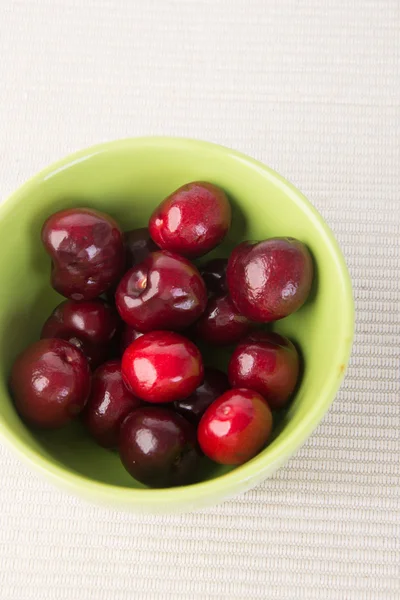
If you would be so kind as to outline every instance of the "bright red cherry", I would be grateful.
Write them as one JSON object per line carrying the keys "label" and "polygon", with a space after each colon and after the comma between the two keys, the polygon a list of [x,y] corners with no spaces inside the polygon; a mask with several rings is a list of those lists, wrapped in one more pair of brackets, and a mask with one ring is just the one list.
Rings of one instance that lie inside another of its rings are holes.
{"label": "bright red cherry", "polygon": [[251,327],[251,322],[245,317],[239,313],[229,296],[227,295],[218,297],[215,296],[210,298],[205,311],[196,323],[195,328],[197,335],[204,341],[214,345],[229,345],[237,342],[245,336],[249,331]]}
{"label": "bright red cherry", "polygon": [[140,263],[152,252],[159,250],[158,246],[153,241],[147,228],[139,228],[128,231],[124,233],[124,239],[126,251],[126,268],[127,270]]}
{"label": "bright red cherry", "polygon": [[229,377],[232,387],[244,387],[258,392],[265,398],[272,409],[277,409],[282,407],[287,403],[297,384],[299,373],[299,357],[296,348],[289,339],[276,333],[254,332],[242,341],[234,351],[229,364]]}
{"label": "bright red cherry", "polygon": [[174,403],[174,409],[189,421],[197,425],[208,406],[230,388],[227,375],[218,369],[206,367],[204,371],[204,377],[203,381],[191,395],[187,398]]}
{"label": "bright red cherry", "polygon": [[138,481],[151,487],[162,488],[183,485],[190,483],[194,480],[200,457],[197,444],[195,428],[181,416],[163,408],[155,407],[141,407],[132,412],[124,421],[120,429],[119,449],[121,460],[127,471]]}
{"label": "bright red cherry", "polygon": [[246,389],[233,389],[226,392],[210,405],[202,417],[198,429],[198,440],[203,453],[217,463],[229,465],[237,465],[242,464],[254,457],[266,444],[272,429],[272,415],[267,403],[261,395],[256,392]]}
{"label": "bright red cherry", "polygon": [[158,329],[179,330],[185,329],[201,315],[205,308],[207,300],[207,295],[205,285],[197,268],[184,258],[169,252],[158,251],[150,254],[143,262],[129,270],[122,279],[116,291],[116,305],[122,319],[137,330],[145,332]]}
{"label": "bright red cherry", "polygon": [[50,216],[45,222],[42,229],[42,240],[45,248],[52,259],[51,283],[55,290],[64,296],[76,300],[88,300],[98,297],[115,283],[123,271],[125,260],[125,252],[122,233],[118,225],[110,216],[95,210],[87,208],[77,208],[60,211]]}
{"label": "bright red cherry", "polygon": [[121,372],[121,361],[113,360],[105,363],[98,368],[93,375],[90,395],[82,415],[84,423],[92,437],[102,446],[109,448],[117,448],[120,427],[126,416],[136,408],[141,405],[141,401],[129,391],[123,382]]}
{"label": "bright red cherry", "polygon": [[209,294],[224,295],[228,293],[226,278],[226,274],[228,259],[222,258],[217,258],[209,261],[200,267],[199,266],[200,273],[206,285],[207,290]]}
{"label": "bright red cherry", "polygon": [[165,199],[154,211],[149,222],[149,230],[152,238],[159,247],[180,254],[189,258],[195,258],[207,253],[220,243],[227,233],[231,224],[231,207],[226,195],[222,189],[210,183],[204,182],[193,182],[182,186]]}
{"label": "bright red cherry", "polygon": [[10,384],[16,408],[22,418],[30,424],[42,428],[57,428],[66,424],[83,410],[90,390],[90,370],[86,359],[81,351],[67,341],[59,339],[43,339],[28,346],[17,358],[12,368]]}
{"label": "bright red cherry", "polygon": [[134,341],[125,351],[122,360],[122,375],[125,383],[134,395],[148,402],[157,403],[170,402],[186,398],[192,394],[202,381],[204,373],[201,355],[198,349],[191,341],[176,333],[165,331],[155,331],[143,335]]}
{"label": "bright red cherry", "polygon": [[244,242],[234,249],[229,259],[227,271],[227,280],[229,292],[236,307],[244,315],[255,322],[266,322],[273,321],[286,317],[300,308],[306,300],[309,294],[313,278],[313,265],[311,256],[306,246],[301,242],[292,238],[273,238],[260,242]]}
{"label": "bright red cherry", "polygon": [[42,328],[41,338],[60,338],[68,341],[81,349],[87,358],[91,367],[95,368],[106,359],[109,345],[117,329],[118,317],[116,311],[100,299],[96,300],[79,302],[71,300],[64,301],[56,307]]}

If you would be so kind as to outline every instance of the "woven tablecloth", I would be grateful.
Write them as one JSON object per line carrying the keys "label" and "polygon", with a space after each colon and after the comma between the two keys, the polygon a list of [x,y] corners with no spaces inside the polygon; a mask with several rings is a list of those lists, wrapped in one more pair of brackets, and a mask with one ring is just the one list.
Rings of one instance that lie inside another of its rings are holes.
{"label": "woven tablecloth", "polygon": [[4,198],[40,168],[70,152],[104,140],[151,134],[188,136],[218,142],[244,152],[275,168],[303,191],[331,225],[343,249],[353,278],[357,320],[353,357],[342,389],[319,428],[284,469],[255,489],[220,506],[194,514],[153,517],[122,513],[85,504],[44,482],[4,447],[0,447],[0,600],[165,600],[170,599],[371,600],[400,598],[400,140],[400,0],[94,0],[3,0],[0,4],[0,198]]}

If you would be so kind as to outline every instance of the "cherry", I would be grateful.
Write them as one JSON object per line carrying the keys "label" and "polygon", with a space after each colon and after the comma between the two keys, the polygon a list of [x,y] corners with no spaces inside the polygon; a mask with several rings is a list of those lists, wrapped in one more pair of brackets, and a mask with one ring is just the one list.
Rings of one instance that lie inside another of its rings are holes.
{"label": "cherry", "polygon": [[206,254],[222,241],[230,228],[231,220],[231,209],[228,199],[222,189],[210,183],[204,182],[193,182],[182,186],[165,199],[154,211],[149,222],[149,229],[152,239],[160,248],[174,252],[190,258],[194,258]]}
{"label": "cherry", "polygon": [[118,316],[115,310],[101,300],[96,300],[79,302],[71,300],[66,300],[56,307],[42,328],[41,338],[62,338],[73,344],[83,351],[93,369],[106,359],[108,351],[108,345],[111,341],[116,331],[118,322]]}
{"label": "cherry", "polygon": [[208,302],[206,309],[195,325],[197,335],[203,340],[214,345],[226,345],[236,343],[247,334],[251,327],[251,322],[245,317],[239,313],[229,296],[227,295],[218,297],[211,297]]}
{"label": "cherry", "polygon": [[42,240],[45,248],[52,259],[51,283],[55,290],[64,296],[76,300],[90,300],[100,295],[113,285],[121,274],[124,268],[125,256],[122,233],[118,225],[110,216],[95,210],[84,208],[77,208],[60,211],[50,216],[45,222],[42,229]]}
{"label": "cherry", "polygon": [[210,294],[225,295],[228,291],[226,280],[226,274],[228,259],[222,258],[217,258],[209,261],[200,267],[200,273],[206,285],[207,290]]}
{"label": "cherry", "polygon": [[82,415],[83,421],[92,437],[102,446],[109,448],[117,448],[120,427],[126,416],[136,408],[141,405],[141,401],[128,390],[123,382],[121,372],[121,361],[113,360],[105,363],[96,370],[93,376],[90,396]]}
{"label": "cherry", "polygon": [[158,246],[153,241],[147,228],[137,228],[124,233],[124,239],[126,251],[126,269],[129,269],[140,263],[152,252],[159,250]]}
{"label": "cherry", "polygon": [[261,395],[256,392],[246,389],[232,389],[223,394],[205,411],[198,428],[198,440],[203,453],[217,463],[229,465],[237,465],[242,464],[254,457],[266,444],[272,429],[272,415],[267,403]]}
{"label": "cherry", "polygon": [[143,335],[143,334],[135,329],[131,325],[124,324],[121,335],[120,342],[120,351],[122,355],[128,346],[139,337]]}
{"label": "cherry", "polygon": [[32,425],[43,428],[57,428],[63,426],[82,411],[86,402],[90,389],[90,372],[88,363],[82,352],[65,340],[57,339],[43,339],[30,345],[17,357],[12,368],[10,384],[16,408],[23,419]]}
{"label": "cherry", "polygon": [[163,408],[155,407],[143,407],[135,410],[124,420],[120,431],[119,450],[122,463],[128,472],[138,481],[149,486],[159,488],[183,485],[191,482],[200,457],[196,440],[195,428],[181,416]]}
{"label": "cherry", "polygon": [[292,238],[273,238],[260,242],[244,242],[234,249],[229,259],[227,271],[227,280],[229,291],[234,303],[240,312],[253,321],[266,322],[277,320],[285,317],[299,309],[306,300],[309,294],[313,277],[313,265],[311,256],[306,246],[301,242]]}
{"label": "cherry", "polygon": [[277,409],[283,407],[289,399],[295,388],[299,374],[299,358],[296,348],[290,340],[276,333],[254,332],[242,341],[235,350],[230,360],[228,373],[232,387],[244,387],[258,392],[265,398],[272,409]]}
{"label": "cherry", "polygon": [[148,402],[157,403],[171,402],[175,400],[181,400],[190,396],[202,382],[204,371],[200,352],[192,342],[178,334],[166,331],[155,331],[143,335],[134,341],[124,352],[122,360],[122,375],[125,383],[134,395]]}
{"label": "cherry", "polygon": [[174,403],[174,409],[189,421],[197,425],[208,406],[218,398],[222,394],[229,389],[229,383],[227,375],[218,369],[206,367],[204,371],[204,380],[188,398]]}
{"label": "cherry", "polygon": [[196,267],[184,258],[169,252],[160,251],[149,254],[143,262],[129,270],[122,279],[116,291],[116,305],[122,319],[137,330],[144,332],[159,329],[180,330],[185,329],[201,315],[205,308],[207,300],[207,295],[205,285]]}

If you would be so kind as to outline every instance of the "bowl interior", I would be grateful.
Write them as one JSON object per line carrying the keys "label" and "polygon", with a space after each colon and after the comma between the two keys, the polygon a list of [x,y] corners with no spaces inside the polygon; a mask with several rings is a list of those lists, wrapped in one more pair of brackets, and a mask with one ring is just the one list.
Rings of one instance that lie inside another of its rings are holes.
{"label": "bowl interior", "polygon": [[[224,188],[233,204],[233,226],[227,240],[209,256],[227,256],[234,245],[245,239],[261,239],[273,236],[294,236],[305,242],[312,252],[316,267],[315,285],[308,303],[298,312],[273,327],[292,338],[300,347],[304,363],[304,375],[294,400],[277,425],[275,439],[263,453],[241,470],[258,461],[257,465],[265,464],[280,452],[287,458],[313,428],[303,426],[305,422],[315,425],[327,409],[343,375],[352,340],[352,304],[348,276],[339,250],[328,229],[319,216],[295,189],[273,172],[252,160],[218,146],[193,141],[149,138],[109,144],[79,153],[44,171],[21,188],[0,210],[0,236],[2,243],[0,262],[0,345],[1,351],[0,408],[0,432],[52,465],[92,480],[121,487],[141,487],[122,468],[117,454],[101,449],[91,441],[78,422],[58,432],[31,432],[17,417],[7,387],[8,374],[15,356],[30,342],[38,338],[42,324],[50,312],[62,299],[49,286],[50,262],[40,243],[40,227],[47,216],[61,208],[87,206],[108,212],[120,222],[124,229],[144,226],[157,203],[177,187],[192,180],[208,180]],[[226,364],[229,352],[206,350],[205,363]],[[228,470],[204,463],[203,479],[215,478]]]}

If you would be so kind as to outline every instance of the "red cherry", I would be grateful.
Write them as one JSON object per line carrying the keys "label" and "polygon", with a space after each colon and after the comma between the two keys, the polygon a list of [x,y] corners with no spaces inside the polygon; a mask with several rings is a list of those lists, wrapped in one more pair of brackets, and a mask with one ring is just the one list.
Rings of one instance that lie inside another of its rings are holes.
{"label": "red cherry", "polygon": [[43,339],[28,346],[17,358],[12,368],[10,384],[16,408],[23,419],[32,425],[43,428],[57,428],[63,426],[82,411],[86,402],[90,389],[90,372],[88,363],[82,352],[65,340],[57,339]]}
{"label": "red cherry", "polygon": [[228,232],[231,222],[231,208],[228,200],[223,190],[210,183],[204,182],[194,182],[182,186],[165,199],[154,211],[149,222],[149,230],[152,238],[159,247],[180,254],[189,258],[194,258],[205,254],[219,244]]}
{"label": "red cherry", "polygon": [[272,238],[261,242],[244,242],[234,249],[228,261],[227,280],[229,291],[233,301],[239,311],[248,318],[257,322],[265,322],[274,321],[285,317],[299,309],[305,302],[310,292],[313,276],[313,265],[310,253],[304,243],[292,238]]}
{"label": "red cherry", "polygon": [[138,481],[149,486],[160,488],[187,484],[193,482],[200,457],[197,445],[195,428],[181,416],[163,408],[151,406],[135,409],[124,421],[120,429],[119,449],[121,460],[127,471]]}
{"label": "red cherry", "polygon": [[109,448],[117,448],[120,426],[127,415],[140,405],[141,401],[128,390],[123,382],[121,372],[121,361],[113,360],[105,363],[96,370],[93,376],[90,396],[83,412],[83,422],[94,439],[102,446]]}
{"label": "red cherry", "polygon": [[232,355],[229,365],[229,379],[232,387],[244,387],[258,392],[265,398],[271,408],[276,409],[283,407],[287,403],[295,388],[299,374],[299,358],[296,348],[289,339],[276,333],[254,332],[239,344]]}
{"label": "red cherry", "polygon": [[89,301],[78,302],[71,300],[64,301],[56,307],[42,328],[41,338],[60,338],[68,341],[83,351],[93,369],[104,361],[107,356],[108,347],[116,331],[118,323],[118,316],[115,310],[100,299]]}
{"label": "red cherry", "polygon": [[195,325],[197,335],[204,341],[214,345],[229,345],[237,342],[247,334],[251,327],[251,322],[245,317],[239,313],[229,296],[227,295],[220,297],[211,297],[208,302],[206,309]]}
{"label": "red cherry", "polygon": [[189,421],[197,425],[208,406],[229,389],[229,383],[227,375],[218,369],[206,367],[204,371],[204,380],[191,395],[187,398],[174,403],[174,409]]}
{"label": "red cherry", "polygon": [[64,296],[76,300],[90,300],[100,295],[114,284],[123,271],[125,260],[125,252],[123,242],[122,233],[118,225],[109,215],[87,208],[79,208],[60,211],[50,216],[45,222],[42,229],[42,240],[45,248],[52,259],[51,283],[55,290]]}
{"label": "red cherry", "polygon": [[156,403],[170,402],[187,398],[200,384],[204,375],[204,371],[200,352],[192,342],[180,335],[172,332],[162,331],[155,331],[143,335],[133,342],[124,353],[122,360],[122,375],[125,383],[134,394],[147,402]]}
{"label": "red cherry", "polygon": [[145,332],[157,329],[180,330],[184,329],[196,320],[203,312],[207,301],[207,295],[205,285],[196,267],[183,257],[167,252],[158,251],[150,254],[143,262],[129,270],[122,279],[116,291],[116,305],[122,319],[137,330]]}
{"label": "red cherry", "polygon": [[257,392],[245,389],[234,389],[226,392],[212,404],[207,409],[200,422],[198,429],[198,440],[203,453],[217,463],[229,465],[237,465],[242,464],[254,457],[266,444],[272,429],[272,415],[267,403]]}

